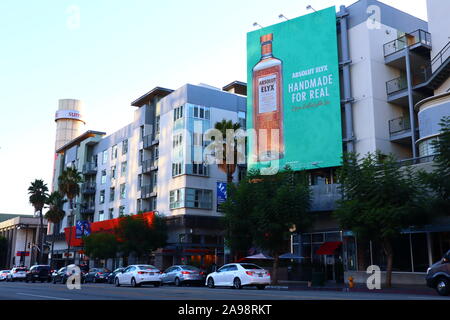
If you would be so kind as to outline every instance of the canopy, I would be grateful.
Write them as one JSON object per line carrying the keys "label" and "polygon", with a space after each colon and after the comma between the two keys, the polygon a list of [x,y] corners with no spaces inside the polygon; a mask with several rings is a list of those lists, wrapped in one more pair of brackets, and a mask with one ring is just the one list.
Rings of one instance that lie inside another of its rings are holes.
{"label": "canopy", "polygon": [[316,252],[317,255],[334,255],[336,250],[342,245],[342,242],[340,241],[336,241],[332,242],[326,242],[322,244]]}
{"label": "canopy", "polygon": [[304,257],[296,255],[297,254],[290,253],[286,253],[279,256],[280,259],[304,259]]}

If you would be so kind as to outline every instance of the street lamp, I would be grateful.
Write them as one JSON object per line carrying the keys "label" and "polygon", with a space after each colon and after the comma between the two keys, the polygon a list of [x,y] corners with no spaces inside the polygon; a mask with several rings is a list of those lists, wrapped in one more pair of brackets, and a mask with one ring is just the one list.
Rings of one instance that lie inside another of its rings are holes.
{"label": "street lamp", "polygon": [[287,21],[289,21],[289,19],[285,16],[283,14],[279,14],[278,18],[282,19],[283,18]]}
{"label": "street lamp", "polygon": [[318,12],[310,5],[307,5],[306,9],[309,10],[313,10],[314,12]]}
{"label": "street lamp", "polygon": [[259,23],[255,22],[253,24],[254,27],[258,27],[257,26],[261,28],[262,29],[263,28]]}

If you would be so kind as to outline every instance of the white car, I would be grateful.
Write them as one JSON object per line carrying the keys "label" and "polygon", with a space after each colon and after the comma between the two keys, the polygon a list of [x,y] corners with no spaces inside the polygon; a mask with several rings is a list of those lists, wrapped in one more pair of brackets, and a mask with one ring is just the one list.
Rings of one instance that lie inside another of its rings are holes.
{"label": "white car", "polygon": [[249,263],[231,263],[223,266],[215,272],[209,274],[206,279],[206,284],[209,288],[213,288],[216,286],[230,286],[237,289],[241,289],[244,286],[255,286],[259,289],[262,290],[271,282],[270,273],[257,265]]}
{"label": "white car", "polygon": [[26,274],[28,270],[26,267],[15,267],[7,274],[6,279],[8,281],[18,281],[16,280],[24,281],[26,277]]}
{"label": "white car", "polygon": [[0,270],[0,281],[3,281],[7,279],[7,276],[10,272],[10,270]]}
{"label": "white car", "polygon": [[162,272],[154,266],[150,265],[130,265],[121,272],[118,273],[115,277],[114,282],[116,286],[125,285],[130,285],[134,287],[142,286],[140,285],[144,284],[152,284],[156,287],[159,287],[161,284],[161,276]]}

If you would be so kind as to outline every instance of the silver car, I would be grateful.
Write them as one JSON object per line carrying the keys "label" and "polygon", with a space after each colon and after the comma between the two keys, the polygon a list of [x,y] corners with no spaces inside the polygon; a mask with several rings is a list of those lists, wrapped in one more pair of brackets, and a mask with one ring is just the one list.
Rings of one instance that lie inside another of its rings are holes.
{"label": "silver car", "polygon": [[174,284],[177,286],[181,286],[188,283],[203,284],[205,283],[206,273],[200,269],[196,267],[188,265],[175,265],[165,270],[161,277],[162,284]]}

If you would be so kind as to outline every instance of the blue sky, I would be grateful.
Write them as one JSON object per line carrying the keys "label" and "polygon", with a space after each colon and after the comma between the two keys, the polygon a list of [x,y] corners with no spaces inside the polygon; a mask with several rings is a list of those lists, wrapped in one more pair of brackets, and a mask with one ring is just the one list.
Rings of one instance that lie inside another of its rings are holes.
{"label": "blue sky", "polygon": [[[204,83],[220,87],[234,80],[246,81],[246,32],[253,30],[252,24],[256,21],[264,26],[279,22],[278,14],[282,13],[289,18],[307,14],[306,5],[310,4],[317,10],[334,5],[349,5],[356,0],[230,0],[226,1],[204,0],[168,0],[164,1],[142,0],[71,0],[46,0],[34,1],[0,0],[0,213],[32,214],[33,210],[28,202],[27,187],[34,178],[44,179],[50,186],[52,170],[55,132],[54,113],[60,98],[73,98],[83,100],[85,107],[86,128],[111,133],[132,121],[133,111],[130,102],[157,85],[175,89],[188,82],[193,84]],[[426,0],[384,0],[383,2],[426,20]],[[76,24],[76,12],[79,12],[79,25]]]}

